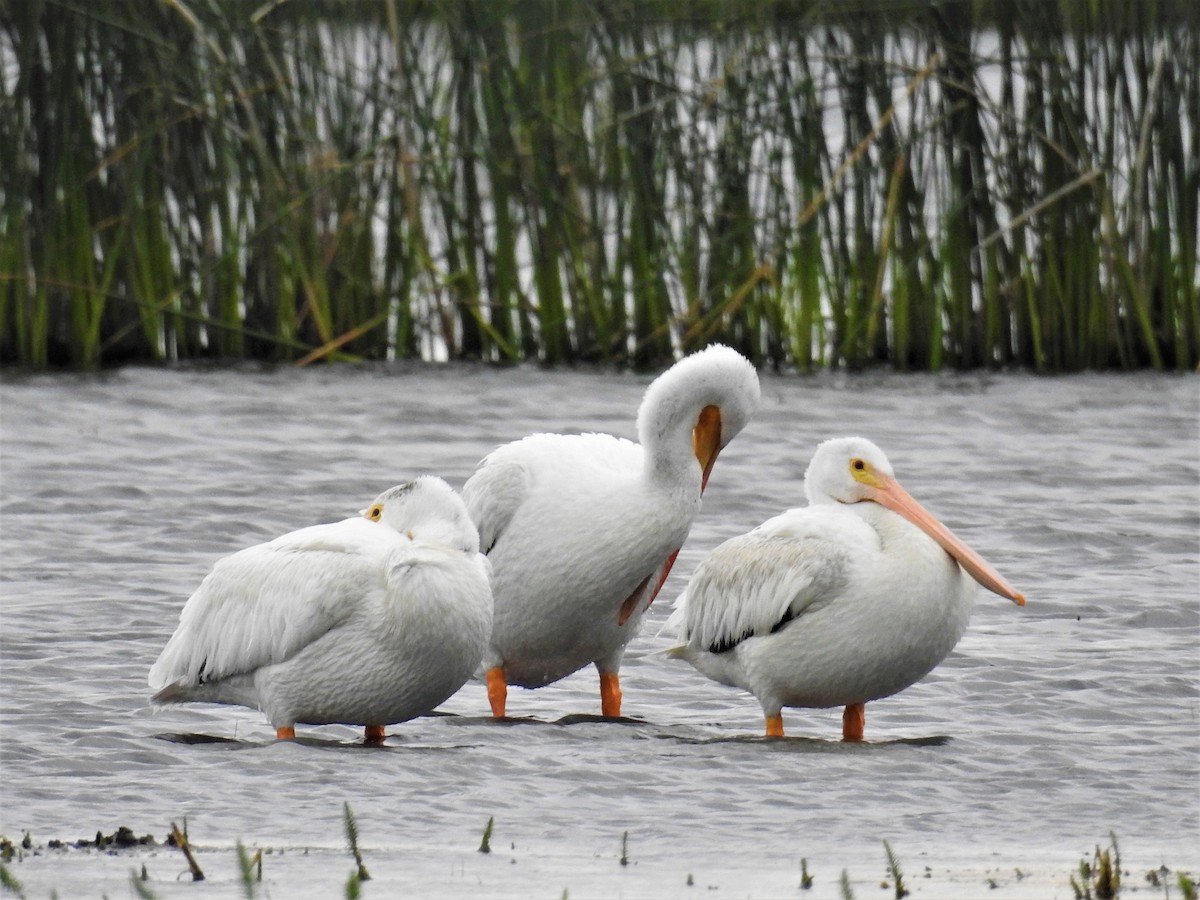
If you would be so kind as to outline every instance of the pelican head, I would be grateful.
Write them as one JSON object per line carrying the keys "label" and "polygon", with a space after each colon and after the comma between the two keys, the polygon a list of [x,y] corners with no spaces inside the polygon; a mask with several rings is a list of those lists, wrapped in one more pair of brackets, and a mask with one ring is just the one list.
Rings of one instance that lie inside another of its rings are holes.
{"label": "pelican head", "polygon": [[706,485],[719,452],[743,429],[756,410],[760,400],[760,387],[756,371],[749,361],[736,351],[724,345],[714,344],[679,361],[654,381],[647,390],[639,410],[637,427],[640,443],[649,448],[671,445],[671,434],[690,439],[691,451],[700,465],[702,490]]}
{"label": "pelican head", "polygon": [[385,490],[361,514],[369,520],[380,523],[406,535],[410,538],[445,544],[469,552],[479,552],[479,538],[462,498],[442,479],[435,476],[422,476],[414,480]]}
{"label": "pelican head", "polygon": [[871,441],[857,437],[830,439],[819,445],[805,474],[805,487],[810,504],[854,504],[864,502],[876,503],[899,515],[923,531],[941,546],[981,585],[997,594],[1023,606],[1026,600],[992,567],[919,504],[899,483],[885,454]]}

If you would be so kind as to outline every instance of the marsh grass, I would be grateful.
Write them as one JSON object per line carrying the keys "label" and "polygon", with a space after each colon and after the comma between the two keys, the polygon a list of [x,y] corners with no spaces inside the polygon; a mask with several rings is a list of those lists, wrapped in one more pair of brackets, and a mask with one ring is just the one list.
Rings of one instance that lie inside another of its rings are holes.
{"label": "marsh grass", "polygon": [[186,830],[186,818],[183,831],[179,829],[175,822],[171,823],[170,836],[176,845],[184,855],[194,882],[205,880],[205,876],[192,852]]}
{"label": "marsh grass", "polygon": [[141,874],[135,871],[130,872],[130,890],[132,895],[142,900],[156,900],[158,895],[147,885],[148,879],[144,865]]}
{"label": "marsh grass", "polygon": [[362,856],[358,846],[358,830],[357,821],[347,801],[343,806],[343,822],[346,841],[355,861],[356,866],[351,875],[350,883],[359,883],[370,880],[370,875],[363,862]]}
{"label": "marsh grass", "polygon": [[903,874],[899,862],[888,841],[884,840],[883,844],[887,862],[888,873],[892,880],[895,900],[901,900],[910,893],[903,880]]}
{"label": "marsh grass", "polygon": [[839,883],[840,893],[842,900],[854,900],[855,896],[852,888],[847,870],[843,869],[841,874]]}
{"label": "marsh grass", "polygon": [[1086,859],[1080,861],[1078,877],[1071,875],[1070,884],[1076,900],[1112,900],[1119,895],[1121,884],[1121,866],[1119,849],[1115,833],[1110,832],[1110,846],[1106,848],[1096,847],[1091,863]]}
{"label": "marsh grass", "polygon": [[[256,896],[256,884],[261,882],[261,849],[253,858],[248,852],[240,840],[236,845],[236,850],[239,878],[244,897],[251,900]],[[256,864],[258,868],[257,877],[255,872]]]}
{"label": "marsh grass", "polygon": [[0,887],[22,899],[26,896],[22,883],[13,875],[8,866],[4,863],[0,862]]}
{"label": "marsh grass", "polygon": [[1142,4],[1072,0],[1020,5],[911,3],[866,16],[798,2],[403,2],[272,4],[47,0],[5,5],[0,16],[0,361],[36,368],[206,358],[304,361],[422,357],[660,365],[678,354],[720,339],[762,364],[923,369],[1022,366],[1049,372],[1095,367],[1192,369],[1200,359],[1197,227],[1200,186],[1200,75],[1200,13],[1190,0]]}
{"label": "marsh grass", "polygon": [[485,854],[491,854],[490,842],[493,831],[494,821],[494,817],[490,817],[485,826],[478,852]]}

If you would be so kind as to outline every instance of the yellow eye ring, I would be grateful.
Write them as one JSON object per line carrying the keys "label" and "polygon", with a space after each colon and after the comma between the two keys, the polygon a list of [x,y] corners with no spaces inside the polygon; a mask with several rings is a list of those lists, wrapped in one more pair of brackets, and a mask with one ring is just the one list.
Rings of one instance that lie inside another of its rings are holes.
{"label": "yellow eye ring", "polygon": [[369,520],[377,522],[382,518],[383,508],[382,504],[378,503],[374,504],[366,511],[365,516]]}

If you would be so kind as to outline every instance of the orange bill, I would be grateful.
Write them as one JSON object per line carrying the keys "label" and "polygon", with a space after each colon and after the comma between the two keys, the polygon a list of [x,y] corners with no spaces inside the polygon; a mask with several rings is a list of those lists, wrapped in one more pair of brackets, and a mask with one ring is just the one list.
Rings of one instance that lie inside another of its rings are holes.
{"label": "orange bill", "polygon": [[702,491],[706,488],[708,479],[721,447],[721,411],[716,405],[708,405],[702,409],[693,430],[693,449],[702,469]]}
{"label": "orange bill", "polygon": [[1010,585],[1007,580],[925,509],[893,478],[879,478],[869,498],[902,516],[927,534],[952,556],[972,578],[989,590],[1016,603],[1019,607],[1025,605],[1025,597]]}

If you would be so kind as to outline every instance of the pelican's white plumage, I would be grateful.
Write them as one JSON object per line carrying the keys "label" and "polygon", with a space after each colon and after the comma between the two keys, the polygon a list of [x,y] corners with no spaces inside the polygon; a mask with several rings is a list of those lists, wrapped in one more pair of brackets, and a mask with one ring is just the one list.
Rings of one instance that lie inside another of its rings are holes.
{"label": "pelican's white plumage", "polygon": [[1023,606],[1024,597],[912,499],[898,484],[887,458],[873,443],[861,438],[840,438],[820,444],[805,476],[809,507],[786,511],[745,534],[721,544],[698,566],[667,627],[677,629],[683,644],[669,651],[717,681],[747,690],[761,702],[769,734],[782,734],[781,708],[847,706],[843,737],[861,739],[864,703],[899,692],[920,679],[949,654],[967,627],[978,582]]}
{"label": "pelican's white plumage", "polygon": [[495,572],[495,623],[484,663],[493,715],[504,716],[507,684],[539,688],[592,663],[600,671],[603,714],[620,715],[618,671],[625,648],[662,583],[700,508],[701,494],[718,452],[742,429],[758,405],[760,390],[756,372],[747,360],[728,347],[712,346],[678,362],[648,386],[637,416],[638,444],[606,434],[535,434],[492,451],[466,483],[463,495]]}
{"label": "pelican's white plumage", "polygon": [[492,618],[490,565],[479,551],[478,536],[461,498],[442,479],[426,476],[383,492],[361,516],[301,529],[220,560],[184,606],[178,627],[150,671],[149,682],[158,703],[196,701],[242,705],[262,709],[281,737],[291,736],[295,723],[338,723],[366,725],[369,739],[382,738],[382,727],[426,713],[457,691],[473,673],[485,649]]}

